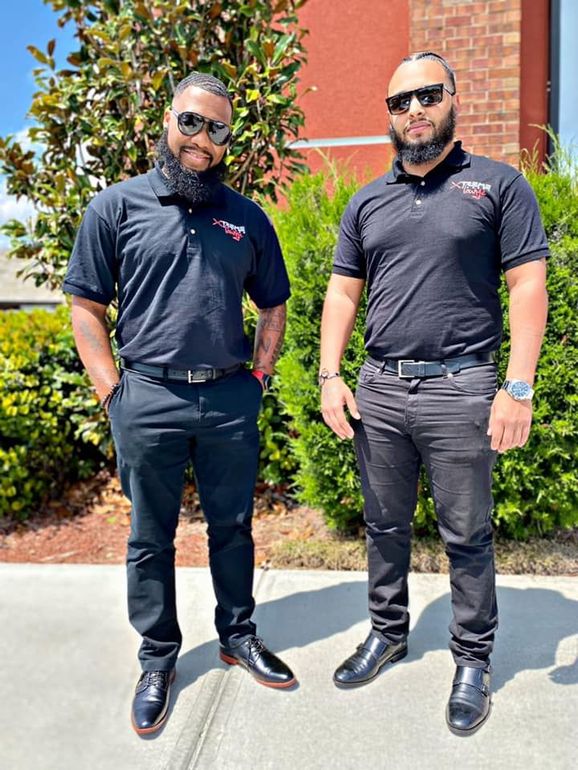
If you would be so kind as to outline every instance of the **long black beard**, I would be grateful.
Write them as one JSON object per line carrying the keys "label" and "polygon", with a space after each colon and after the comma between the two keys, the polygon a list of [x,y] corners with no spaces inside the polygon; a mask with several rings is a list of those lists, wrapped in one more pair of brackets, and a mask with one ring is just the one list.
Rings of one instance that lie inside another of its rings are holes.
{"label": "long black beard", "polygon": [[392,144],[394,147],[402,164],[406,163],[410,165],[420,165],[429,162],[438,158],[450,141],[454,139],[456,123],[456,111],[452,104],[449,114],[443,123],[439,125],[430,140],[420,143],[412,143],[404,141],[390,125],[390,136]]}
{"label": "long black beard", "polygon": [[193,204],[204,204],[212,201],[226,176],[227,165],[223,161],[203,172],[185,169],[168,145],[168,132],[166,127],[156,145],[156,158],[166,178],[166,184],[173,193],[181,196]]}

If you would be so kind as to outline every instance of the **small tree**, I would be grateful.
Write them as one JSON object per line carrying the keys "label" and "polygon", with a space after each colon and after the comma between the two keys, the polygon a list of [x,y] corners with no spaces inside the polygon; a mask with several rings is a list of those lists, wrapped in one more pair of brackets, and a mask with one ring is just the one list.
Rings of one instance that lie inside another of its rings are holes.
{"label": "small tree", "polygon": [[24,273],[33,277],[37,284],[60,285],[80,219],[89,199],[105,186],[149,169],[165,108],[170,103],[175,84],[194,69],[220,76],[234,95],[234,137],[228,157],[231,184],[241,192],[266,194],[275,200],[280,174],[288,181],[302,168],[299,153],[287,145],[303,125],[303,113],[295,103],[298,72],[304,60],[303,35],[294,12],[307,0],[93,0],[89,3],[76,0],[46,0],[59,15],[58,25],[74,24],[80,48],[68,56],[69,68],[56,71],[54,58],[55,40],[50,40],[45,51],[27,47],[41,66],[33,71],[39,90],[35,93],[29,113],[36,123],[28,132],[30,140],[39,147],[38,153],[24,147],[11,136],[0,138],[0,170],[6,175],[8,193],[29,198],[38,210],[34,224],[13,220],[0,229],[11,238],[10,255],[34,260]]}

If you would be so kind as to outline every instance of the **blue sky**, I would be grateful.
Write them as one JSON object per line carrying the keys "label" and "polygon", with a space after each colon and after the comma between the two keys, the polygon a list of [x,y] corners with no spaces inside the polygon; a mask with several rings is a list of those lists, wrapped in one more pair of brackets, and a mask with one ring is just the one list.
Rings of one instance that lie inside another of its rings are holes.
{"label": "blue sky", "polygon": [[[70,30],[58,28],[56,21],[58,17],[51,7],[40,0],[10,0],[2,4],[2,23],[0,30],[0,135],[16,134],[31,124],[26,115],[36,88],[32,73],[37,63],[26,48],[31,44],[44,51],[49,39],[56,38],[55,58],[58,66],[63,66],[68,53],[75,48],[75,41]],[[31,208],[26,201],[17,201],[6,194],[5,181],[0,175],[0,224],[14,217],[20,219],[31,215]],[[9,244],[4,237],[0,236],[0,250]]]}
{"label": "blue sky", "polygon": [[0,28],[0,103],[2,107],[0,114],[0,135],[19,132],[26,124],[26,116],[35,88],[32,71],[38,65],[27,49],[27,45],[32,44],[44,51],[50,39],[55,38],[57,42],[55,52],[57,64],[63,65],[67,55],[74,47],[75,42],[68,28],[58,29],[56,22],[58,17],[50,5],[46,5],[40,0],[11,0],[2,4],[2,24]]}

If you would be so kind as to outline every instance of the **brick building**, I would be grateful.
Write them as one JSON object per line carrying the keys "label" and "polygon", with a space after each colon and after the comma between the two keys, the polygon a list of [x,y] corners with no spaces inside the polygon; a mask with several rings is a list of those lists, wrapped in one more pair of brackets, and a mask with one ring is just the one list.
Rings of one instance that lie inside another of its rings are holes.
{"label": "brick building", "polygon": [[[575,12],[566,0],[355,0],[308,0],[299,13],[301,23],[307,30],[308,63],[303,71],[301,104],[307,114],[303,141],[299,142],[312,169],[321,167],[320,153],[345,161],[359,174],[379,175],[389,164],[391,149],[388,135],[388,118],[384,100],[389,79],[400,60],[410,52],[428,49],[444,55],[456,71],[461,107],[458,123],[458,135],[468,150],[518,165],[521,149],[536,150],[542,159],[547,151],[546,134],[532,124],[557,126],[553,95],[561,97],[558,79],[551,85],[551,77],[559,75],[560,29]],[[565,56],[576,66],[576,53],[566,51]]]}

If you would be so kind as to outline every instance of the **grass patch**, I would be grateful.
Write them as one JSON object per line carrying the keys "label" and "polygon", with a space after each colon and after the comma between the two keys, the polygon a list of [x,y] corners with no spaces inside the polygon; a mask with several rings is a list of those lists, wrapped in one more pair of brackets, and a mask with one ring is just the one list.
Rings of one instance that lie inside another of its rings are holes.
{"label": "grass patch", "polygon": [[[552,537],[532,539],[524,542],[496,539],[496,569],[499,574],[574,575],[578,575],[578,530],[555,533]],[[368,568],[364,540],[331,535],[322,539],[288,539],[275,544],[270,561],[270,567],[281,569],[314,569],[364,571]],[[448,561],[442,544],[439,539],[415,539],[412,544],[411,571],[448,573]]]}

